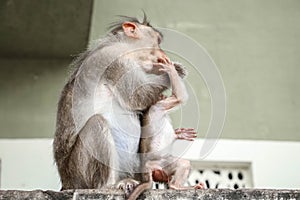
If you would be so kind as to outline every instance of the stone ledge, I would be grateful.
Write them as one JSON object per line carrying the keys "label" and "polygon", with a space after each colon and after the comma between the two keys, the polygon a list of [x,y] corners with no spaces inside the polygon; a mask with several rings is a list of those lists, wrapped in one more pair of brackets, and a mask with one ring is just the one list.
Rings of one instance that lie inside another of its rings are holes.
{"label": "stone ledge", "polygon": [[[279,190],[257,189],[241,189],[237,190],[225,189],[207,189],[205,190],[190,190],[186,191],[166,190],[152,190],[148,191],[141,195],[140,199],[152,200],[165,199],[177,200],[181,199],[216,200],[231,200],[235,199],[246,200],[252,199],[269,200],[273,199],[282,200],[300,200],[300,190]],[[123,191],[117,190],[69,190],[60,192],[52,191],[48,190],[48,191],[37,190],[31,191],[9,190],[0,190],[0,199],[21,199],[40,200],[44,199],[51,200],[83,200],[104,199],[108,199],[121,200],[125,199]]]}

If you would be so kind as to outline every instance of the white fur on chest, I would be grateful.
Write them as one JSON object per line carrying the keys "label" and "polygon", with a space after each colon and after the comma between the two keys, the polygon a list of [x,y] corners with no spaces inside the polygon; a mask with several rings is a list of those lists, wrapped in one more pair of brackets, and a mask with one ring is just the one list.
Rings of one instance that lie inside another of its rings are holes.
{"label": "white fur on chest", "polygon": [[123,151],[129,151],[127,152],[137,153],[138,147],[141,131],[141,127],[139,119],[136,113],[131,111],[126,110],[120,106],[120,105],[116,100],[112,94],[110,90],[105,84],[101,84],[97,91],[95,93],[95,98],[94,104],[95,112],[102,115],[107,121],[110,127],[111,133],[114,139],[117,148],[119,148]]}

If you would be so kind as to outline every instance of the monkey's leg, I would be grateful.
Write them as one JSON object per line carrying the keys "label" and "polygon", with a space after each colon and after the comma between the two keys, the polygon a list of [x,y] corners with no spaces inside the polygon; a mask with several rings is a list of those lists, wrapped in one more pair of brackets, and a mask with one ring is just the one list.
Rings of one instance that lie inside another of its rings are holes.
{"label": "monkey's leg", "polygon": [[68,170],[69,174],[69,182],[72,188],[87,188],[91,189],[100,188],[109,184],[114,184],[117,180],[117,176],[116,171],[111,169],[116,168],[117,162],[117,156],[115,152],[113,139],[107,122],[101,115],[97,114],[91,117],[86,123],[79,133],[78,138],[74,146],[71,154],[69,160]]}
{"label": "monkey's leg", "polygon": [[169,183],[170,190],[171,189],[181,190],[198,189],[202,189],[204,188],[204,184],[202,183],[200,183],[194,186],[188,187],[184,186],[184,183],[187,181],[191,166],[189,160],[172,158],[172,162],[167,168],[168,172],[171,172],[170,176],[172,174],[174,175]]}

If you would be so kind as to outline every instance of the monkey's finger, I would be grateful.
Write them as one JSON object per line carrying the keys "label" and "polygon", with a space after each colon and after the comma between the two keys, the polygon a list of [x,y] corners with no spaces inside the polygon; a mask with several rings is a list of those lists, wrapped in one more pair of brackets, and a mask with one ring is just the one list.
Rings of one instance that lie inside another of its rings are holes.
{"label": "monkey's finger", "polygon": [[157,59],[158,64],[159,63],[168,64],[168,62],[167,57],[163,56],[165,57],[161,57]]}
{"label": "monkey's finger", "polygon": [[184,138],[181,140],[194,141],[194,139],[188,138]]}
{"label": "monkey's finger", "polygon": [[165,66],[165,64],[156,62],[151,64],[154,65],[152,66],[159,68],[164,68]]}
{"label": "monkey's finger", "polygon": [[196,138],[198,136],[195,134],[185,134],[185,137],[190,138]]}
{"label": "monkey's finger", "polygon": [[197,136],[197,134],[195,133],[181,133],[187,135],[191,137]]}
{"label": "monkey's finger", "polygon": [[183,133],[191,135],[196,135],[197,133],[193,131],[184,131],[186,132],[181,132]]}
{"label": "monkey's finger", "polygon": [[182,138],[188,141],[194,141],[194,138],[186,137],[184,138]]}
{"label": "monkey's finger", "polygon": [[194,141],[194,138],[189,137],[179,134],[174,137],[177,139],[190,141]]}
{"label": "monkey's finger", "polygon": [[194,130],[181,130],[181,132],[186,133],[196,133],[196,131]]}
{"label": "monkey's finger", "polygon": [[194,139],[198,137],[197,136],[191,135],[190,136],[186,136],[186,138]]}
{"label": "monkey's finger", "polygon": [[192,134],[196,134],[197,132],[193,130],[189,131],[183,130],[179,131],[182,133]]}
{"label": "monkey's finger", "polygon": [[176,129],[175,130],[175,131],[177,134],[182,133],[195,133],[196,135],[196,132],[194,128],[178,128]]}
{"label": "monkey's finger", "polygon": [[164,72],[168,72],[168,70],[164,68],[161,68],[157,70],[160,70],[158,71]]}
{"label": "monkey's finger", "polygon": [[195,133],[195,129],[193,128],[178,128],[174,130],[178,131],[185,132],[191,131],[194,131]]}
{"label": "monkey's finger", "polygon": [[194,130],[194,128],[177,128],[174,130]]}
{"label": "monkey's finger", "polygon": [[167,98],[168,97],[163,94],[161,94],[159,98],[161,100],[163,100]]}
{"label": "monkey's finger", "polygon": [[163,99],[163,98],[162,94],[161,94],[158,99],[159,101]]}
{"label": "monkey's finger", "polygon": [[166,62],[164,63],[171,64],[172,63],[170,59],[169,59],[167,55],[163,54],[162,59]]}
{"label": "monkey's finger", "polygon": [[204,183],[201,182],[199,183],[193,187],[195,188],[193,189],[205,189],[205,187]]}
{"label": "monkey's finger", "polygon": [[193,128],[181,128],[181,130],[190,131],[196,130]]}
{"label": "monkey's finger", "polygon": [[191,133],[182,133],[184,134],[192,137],[197,136],[197,134],[193,132]]}
{"label": "monkey's finger", "polygon": [[166,59],[167,63],[172,64],[173,66],[173,64],[169,58],[168,57],[164,58]]}

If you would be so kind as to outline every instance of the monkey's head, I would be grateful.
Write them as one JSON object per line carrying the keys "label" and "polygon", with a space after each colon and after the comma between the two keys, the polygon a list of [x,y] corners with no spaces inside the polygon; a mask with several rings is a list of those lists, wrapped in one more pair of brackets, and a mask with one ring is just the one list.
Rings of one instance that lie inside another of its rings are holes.
{"label": "monkey's head", "polygon": [[122,20],[113,24],[110,28],[112,34],[116,36],[122,42],[128,47],[128,52],[123,56],[127,59],[133,60],[138,62],[139,66],[142,66],[145,72],[148,73],[160,74],[161,73],[158,69],[160,68],[160,63],[165,63],[170,61],[164,51],[160,48],[160,44],[162,40],[163,36],[161,32],[151,26],[144,13],[144,18],[142,22],[138,21],[138,19],[130,17],[122,16]]}
{"label": "monkey's head", "polygon": [[[110,83],[116,87],[120,95],[116,95],[123,106],[133,110],[143,110],[156,103],[159,99],[161,92],[170,87],[170,81],[169,77],[166,73],[159,70],[162,66],[162,64],[170,63],[171,62],[165,53],[160,47],[163,36],[161,32],[151,26],[144,15],[143,22],[139,22],[136,18],[122,16],[121,21],[114,23],[110,28],[111,30],[108,36],[108,48],[103,50],[103,52],[107,51],[106,55],[109,56],[113,55],[114,61],[106,70],[105,76],[107,80],[111,81]],[[182,78],[185,74],[185,71],[181,64],[173,63],[178,73]]]}

